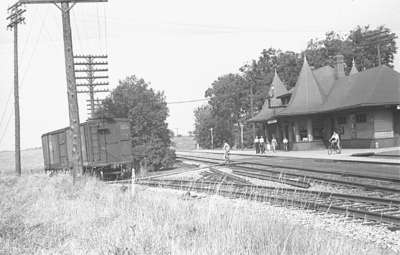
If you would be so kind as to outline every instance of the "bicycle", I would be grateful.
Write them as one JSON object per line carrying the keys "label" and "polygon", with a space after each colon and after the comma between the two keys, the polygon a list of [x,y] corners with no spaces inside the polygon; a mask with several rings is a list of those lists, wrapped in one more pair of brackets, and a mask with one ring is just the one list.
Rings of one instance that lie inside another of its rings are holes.
{"label": "bicycle", "polygon": [[341,147],[340,149],[337,142],[330,142],[330,145],[328,147],[328,155],[330,155],[334,153],[336,154],[340,154],[341,152]]}
{"label": "bicycle", "polygon": [[225,152],[224,155],[224,163],[225,165],[229,165],[230,163],[230,152]]}

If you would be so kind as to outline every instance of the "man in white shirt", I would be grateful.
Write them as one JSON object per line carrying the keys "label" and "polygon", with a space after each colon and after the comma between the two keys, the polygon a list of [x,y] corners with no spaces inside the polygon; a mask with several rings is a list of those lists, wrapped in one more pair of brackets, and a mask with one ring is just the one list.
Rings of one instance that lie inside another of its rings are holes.
{"label": "man in white shirt", "polygon": [[256,148],[256,153],[257,155],[260,151],[259,142],[258,136],[256,136],[254,140],[255,150]]}
{"label": "man in white shirt", "polygon": [[274,135],[271,141],[271,145],[273,153],[274,152],[276,152],[277,146],[278,145],[277,142],[276,137],[275,139]]}
{"label": "man in white shirt", "polygon": [[285,137],[284,136],[282,143],[283,141],[284,150],[287,151],[288,151],[288,139]]}
{"label": "man in white shirt", "polygon": [[223,147],[224,155],[225,164],[229,164],[230,160],[230,146],[225,140],[224,143]]}
{"label": "man in white shirt", "polygon": [[330,139],[329,138],[329,142],[333,145],[336,145],[338,148],[340,154],[341,148],[340,143],[340,139],[339,134],[335,131],[333,131],[333,133]]}
{"label": "man in white shirt", "polygon": [[265,144],[263,136],[262,135],[259,139],[259,143],[260,149],[261,154],[264,154],[265,152]]}

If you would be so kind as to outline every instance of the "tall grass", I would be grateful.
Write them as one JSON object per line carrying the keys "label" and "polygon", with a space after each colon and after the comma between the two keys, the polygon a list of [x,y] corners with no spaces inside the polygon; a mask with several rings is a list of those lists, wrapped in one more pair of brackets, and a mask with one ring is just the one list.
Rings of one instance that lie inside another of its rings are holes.
{"label": "tall grass", "polygon": [[61,175],[50,178],[44,175],[29,175],[18,179],[12,176],[0,177],[0,254],[390,254],[390,252],[360,241],[351,240],[339,234],[326,232],[310,224],[295,223],[284,210],[267,210],[256,203],[243,200],[231,200],[215,196],[210,196],[200,199],[187,199],[177,192],[167,192],[157,189],[137,187],[135,194],[116,185],[108,185],[89,178],[82,179],[74,188],[69,176]]}

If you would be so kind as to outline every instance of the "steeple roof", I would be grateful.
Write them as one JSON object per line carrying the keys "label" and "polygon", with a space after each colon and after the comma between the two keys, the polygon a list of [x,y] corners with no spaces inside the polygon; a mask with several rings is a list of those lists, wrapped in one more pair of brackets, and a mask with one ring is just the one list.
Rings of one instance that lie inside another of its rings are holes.
{"label": "steeple roof", "polygon": [[354,57],[352,63],[352,68],[349,75],[352,75],[358,73],[358,71],[356,67]]}
{"label": "steeple roof", "polygon": [[282,95],[287,94],[288,92],[284,84],[279,77],[275,68],[274,78],[272,82],[271,87],[273,87],[274,97],[278,97]]}
{"label": "steeple roof", "polygon": [[288,115],[305,114],[316,111],[320,108],[322,104],[324,99],[323,94],[305,57],[304,58],[304,62],[297,81],[292,94],[291,99],[287,107],[280,115]]}

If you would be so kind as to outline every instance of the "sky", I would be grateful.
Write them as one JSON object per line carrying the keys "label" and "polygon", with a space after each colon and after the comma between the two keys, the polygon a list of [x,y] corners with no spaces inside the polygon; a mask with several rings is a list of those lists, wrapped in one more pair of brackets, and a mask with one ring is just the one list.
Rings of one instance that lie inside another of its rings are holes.
{"label": "sky", "polygon": [[[299,52],[304,49],[311,38],[323,38],[325,33],[332,30],[345,34],[358,25],[385,26],[400,35],[400,0],[329,0],[280,1],[258,0],[241,1],[231,0],[173,0],[165,1],[157,0],[137,1],[109,0],[109,3],[94,3],[76,4],[71,12],[74,54],[108,54],[110,89],[118,85],[118,81],[133,74],[148,81],[155,90],[164,91],[167,102],[202,99],[205,91],[217,77],[229,73],[237,73],[240,67],[259,56],[263,49],[271,47]],[[68,115],[61,18],[61,12],[52,4],[26,5],[25,24],[19,26],[19,56],[21,128],[21,147],[26,148],[41,146],[41,134],[69,125]],[[0,150],[12,150],[14,146],[13,80],[13,33],[6,29],[7,8],[16,1],[0,0],[0,7],[0,86]],[[183,135],[194,129],[193,110],[206,102],[194,102],[183,104],[169,104],[170,115],[167,120],[170,129]],[[80,117],[81,122],[87,120],[86,95],[79,95]],[[398,53],[395,58],[395,69],[400,70]]]}

